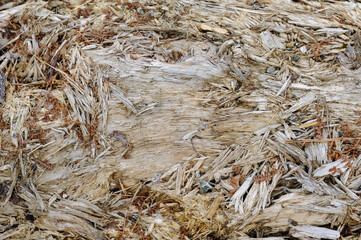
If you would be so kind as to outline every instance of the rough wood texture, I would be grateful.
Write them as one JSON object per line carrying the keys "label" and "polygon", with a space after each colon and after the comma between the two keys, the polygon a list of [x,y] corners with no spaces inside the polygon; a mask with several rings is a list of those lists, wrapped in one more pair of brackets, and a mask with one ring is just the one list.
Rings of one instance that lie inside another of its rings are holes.
{"label": "rough wood texture", "polygon": [[[251,111],[241,106],[236,109],[229,110],[225,109],[217,109],[217,103],[209,104],[209,84],[218,81],[231,81],[230,77],[226,75],[227,66],[222,62],[217,65],[211,61],[216,47],[211,44],[206,45],[198,43],[191,44],[184,41],[179,41],[177,49],[183,52],[199,51],[198,57],[188,57],[182,62],[170,64],[157,61],[149,63],[142,60],[136,60],[122,61],[115,57],[109,57],[105,50],[87,52],[96,63],[106,65],[111,67],[107,73],[112,81],[126,91],[127,98],[137,106],[137,114],[130,114],[120,106],[114,93],[111,97],[109,107],[109,122],[107,126],[107,132],[119,131],[125,134],[133,146],[130,159],[121,160],[125,177],[133,179],[142,179],[150,177],[155,173],[160,173],[166,171],[175,164],[183,161],[196,152],[211,157],[222,151],[227,145],[232,144],[241,133],[251,133],[256,130],[265,127],[272,119],[272,113],[264,111]],[[120,148],[114,156],[108,158],[117,158],[125,148]],[[201,47],[208,51],[202,52]]]}
{"label": "rough wood texture", "polygon": [[70,0],[66,1],[12,1],[1,6],[0,71],[4,73],[0,86],[1,115],[0,162],[0,239],[248,239],[321,238],[334,239],[341,236],[348,240],[358,235],[361,228],[360,189],[361,185],[360,122],[361,39],[359,27],[361,22],[361,4],[353,1],[187,1],[85,1]]}

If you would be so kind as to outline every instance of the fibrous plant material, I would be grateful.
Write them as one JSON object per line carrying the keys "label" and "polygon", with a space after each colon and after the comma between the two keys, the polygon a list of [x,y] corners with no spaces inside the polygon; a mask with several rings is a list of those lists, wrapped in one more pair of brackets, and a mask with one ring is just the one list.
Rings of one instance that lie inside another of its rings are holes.
{"label": "fibrous plant material", "polygon": [[0,71],[0,103],[4,103],[5,99],[6,91],[5,93],[5,88],[6,78],[3,72]]}
{"label": "fibrous plant material", "polygon": [[331,239],[356,237],[361,228],[360,189],[361,185],[360,124],[360,66],[361,40],[359,27],[361,20],[360,3],[351,1],[191,1],[187,0],[135,1],[70,0],[66,1],[12,1],[1,6],[0,71],[1,134],[0,143],[0,239],[246,239],[320,238]]}

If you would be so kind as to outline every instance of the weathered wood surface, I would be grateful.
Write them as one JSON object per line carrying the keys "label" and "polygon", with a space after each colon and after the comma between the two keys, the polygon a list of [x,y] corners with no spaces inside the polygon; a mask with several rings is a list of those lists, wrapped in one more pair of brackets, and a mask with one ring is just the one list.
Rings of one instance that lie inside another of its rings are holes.
{"label": "weathered wood surface", "polygon": [[98,1],[63,1],[10,2],[1,6],[0,69],[5,75],[0,84],[2,102],[1,109],[0,207],[0,239],[82,238],[87,239],[138,239],[142,237],[154,239],[194,239],[217,238],[240,239],[276,237],[320,238],[354,237],[361,230],[360,189],[361,184],[360,125],[361,38],[360,34],[361,6],[358,1],[178,1],[166,0],[158,2]]}

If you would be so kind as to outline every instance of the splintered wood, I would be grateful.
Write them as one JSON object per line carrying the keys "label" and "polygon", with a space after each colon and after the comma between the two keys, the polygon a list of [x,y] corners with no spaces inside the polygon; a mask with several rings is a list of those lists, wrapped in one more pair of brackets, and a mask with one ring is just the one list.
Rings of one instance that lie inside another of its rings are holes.
{"label": "splintered wood", "polygon": [[0,127],[0,239],[289,239],[352,239],[358,237],[361,230],[361,103],[361,32],[361,3],[357,1],[294,1],[275,0],[249,1],[201,1],[185,0],[133,1],[67,0],[63,1],[9,1],[0,5]]}

